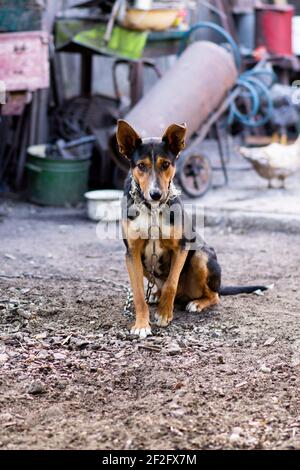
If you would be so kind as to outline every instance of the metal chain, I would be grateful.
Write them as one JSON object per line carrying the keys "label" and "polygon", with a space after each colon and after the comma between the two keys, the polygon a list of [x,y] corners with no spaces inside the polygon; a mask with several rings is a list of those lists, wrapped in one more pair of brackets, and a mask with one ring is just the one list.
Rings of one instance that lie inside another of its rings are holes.
{"label": "metal chain", "polygon": [[152,240],[153,248],[152,247],[151,265],[151,269],[149,275],[145,299],[149,302],[152,291],[155,284],[155,269],[157,265],[158,260],[158,256],[156,252],[156,240],[159,240],[161,232],[159,222],[157,219],[159,212],[158,210],[155,210],[152,215],[152,223],[149,227],[148,231],[149,239]]}
{"label": "metal chain", "polygon": [[[107,285],[121,289],[126,292],[126,299],[123,311],[123,315],[130,318],[133,314],[133,294],[130,288],[124,284],[105,278],[92,278],[82,279],[75,277],[67,277],[58,275],[48,276],[41,276],[28,273],[24,273],[20,276],[10,276],[0,275],[0,277],[24,277],[40,279],[55,279],[60,280],[93,282],[107,284]],[[150,225],[148,231],[149,239],[153,241],[153,247],[151,259],[151,269],[149,276],[145,298],[146,302],[149,302],[152,291],[155,284],[155,270],[158,260],[158,256],[156,252],[156,246],[155,241],[159,239],[161,233],[159,221],[157,221],[158,210],[156,210],[152,216],[153,224]],[[155,234],[155,229],[157,230]]]}
{"label": "metal chain", "polygon": [[132,307],[133,309],[133,294],[130,288],[124,284],[123,283],[119,283],[115,281],[109,280],[105,278],[100,278],[99,281],[114,287],[121,288],[126,294],[126,298],[123,310],[123,315],[126,317],[131,317],[133,314]]}
{"label": "metal chain", "polygon": [[133,315],[132,308],[133,299],[133,295],[130,288],[126,285],[122,283],[119,283],[110,279],[103,278],[81,278],[74,276],[52,275],[48,276],[35,274],[31,273],[24,273],[17,275],[8,275],[0,274],[0,278],[12,279],[29,278],[27,279],[46,280],[68,281],[79,282],[85,282],[105,284],[111,287],[111,286],[123,291],[126,293],[126,299],[123,311],[124,316],[128,317]]}

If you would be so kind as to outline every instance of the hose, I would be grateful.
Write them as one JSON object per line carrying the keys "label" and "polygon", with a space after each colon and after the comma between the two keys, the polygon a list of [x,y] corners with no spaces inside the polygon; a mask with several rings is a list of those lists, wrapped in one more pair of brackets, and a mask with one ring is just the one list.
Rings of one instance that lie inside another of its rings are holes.
{"label": "hose", "polygon": [[[257,69],[241,74],[236,84],[242,89],[246,89],[247,93],[246,94],[241,91],[237,99],[247,99],[249,104],[249,97],[252,104],[250,111],[244,114],[240,112],[235,100],[230,107],[229,120],[229,124],[232,124],[236,120],[240,122],[245,126],[254,128],[263,126],[270,121],[273,111],[273,101],[269,89],[265,83],[257,77],[268,71]],[[264,115],[261,118],[257,119],[258,114]],[[262,109],[263,103],[265,106],[263,110]]]}
{"label": "hose", "polygon": [[181,54],[187,45],[191,36],[196,30],[201,29],[210,29],[216,32],[222,36],[231,46],[235,61],[236,66],[239,71],[241,67],[241,55],[238,46],[230,34],[226,32],[224,28],[214,23],[210,22],[198,22],[189,29],[184,35],[182,41],[182,45],[179,54]]}
{"label": "hose", "polygon": [[[259,127],[266,124],[271,118],[273,111],[273,101],[269,89],[273,85],[277,78],[276,74],[271,70],[267,70],[263,68],[264,60],[251,70],[241,73],[237,81],[237,86],[241,89],[240,93],[230,107],[228,121],[231,125],[235,120],[248,127]],[[237,69],[240,73],[242,61],[239,47],[230,34],[222,27],[212,22],[199,22],[193,26],[184,34],[179,54],[181,54],[186,47],[192,34],[199,29],[210,29],[221,35],[231,47]],[[250,110],[244,113],[240,111],[237,104],[237,100],[247,100],[248,106],[250,102]],[[271,77],[271,82],[268,88],[262,77]],[[262,113],[262,118],[258,118]],[[262,105],[265,105],[264,110]]]}

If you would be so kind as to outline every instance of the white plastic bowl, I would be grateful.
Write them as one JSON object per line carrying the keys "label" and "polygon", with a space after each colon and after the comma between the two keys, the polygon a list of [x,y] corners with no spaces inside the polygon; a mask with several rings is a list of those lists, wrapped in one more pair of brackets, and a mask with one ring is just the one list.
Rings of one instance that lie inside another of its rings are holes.
{"label": "white plastic bowl", "polygon": [[96,221],[109,222],[117,221],[121,219],[121,200],[123,197],[123,191],[115,190],[97,190],[88,192],[84,195],[87,200],[87,209],[88,217],[92,220]]}

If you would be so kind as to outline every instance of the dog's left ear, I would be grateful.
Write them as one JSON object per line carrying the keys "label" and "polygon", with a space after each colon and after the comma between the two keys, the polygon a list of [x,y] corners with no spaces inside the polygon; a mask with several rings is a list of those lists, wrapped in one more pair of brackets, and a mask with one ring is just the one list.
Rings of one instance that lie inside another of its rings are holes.
{"label": "dog's left ear", "polygon": [[185,148],[185,136],[186,138],[187,127],[185,123],[181,125],[175,124],[170,125],[165,132],[162,138],[163,142],[165,142],[168,146],[171,152],[177,157],[181,151]]}
{"label": "dog's left ear", "polygon": [[124,120],[118,120],[118,124],[116,136],[119,148],[120,153],[126,157],[126,158],[130,159],[134,151],[142,142],[142,140],[135,130]]}

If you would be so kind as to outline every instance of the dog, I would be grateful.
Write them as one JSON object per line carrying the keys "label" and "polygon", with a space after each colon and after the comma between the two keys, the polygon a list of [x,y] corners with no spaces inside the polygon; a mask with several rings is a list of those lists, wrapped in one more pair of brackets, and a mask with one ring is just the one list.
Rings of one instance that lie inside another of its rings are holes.
{"label": "dog", "polygon": [[[189,219],[184,211],[179,192],[173,183],[176,171],[176,163],[185,145],[187,128],[185,124],[173,124],[168,127],[161,138],[142,139],[136,131],[124,120],[119,120],[116,136],[120,154],[129,160],[130,170],[124,186],[125,206],[123,211],[122,224],[123,237],[126,248],[126,263],[130,279],[136,314],[136,319],[130,333],[144,338],[151,334],[149,310],[148,304],[157,304],[157,326],[166,327],[173,319],[174,302],[178,300],[185,302],[187,312],[200,312],[219,303],[221,295],[233,295],[268,290],[267,286],[221,287],[221,269],[214,249],[209,246],[197,235],[187,236],[185,232],[185,221]],[[145,299],[144,286],[144,276],[148,281],[148,291]],[[174,216],[173,208],[177,209],[177,217]]]}

